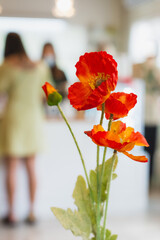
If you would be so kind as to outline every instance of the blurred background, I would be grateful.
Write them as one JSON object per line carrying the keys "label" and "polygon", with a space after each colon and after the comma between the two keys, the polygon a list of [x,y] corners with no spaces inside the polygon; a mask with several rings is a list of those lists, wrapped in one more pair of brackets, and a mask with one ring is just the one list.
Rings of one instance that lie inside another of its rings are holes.
{"label": "blurred background", "polygon": [[[135,162],[126,157],[119,154],[119,161],[117,169],[118,178],[112,182],[109,209],[108,227],[114,233],[119,235],[118,240],[160,240],[160,234],[160,113],[160,0],[50,0],[11,0],[0,0],[0,62],[3,63],[3,58],[6,36],[10,31],[20,34],[27,53],[32,61],[39,61],[42,57],[43,46],[47,42],[53,44],[57,67],[64,73],[63,88],[59,90],[64,94],[64,99],[61,105],[70,121],[86,159],[87,169],[95,168],[96,147],[82,132],[91,129],[94,124],[99,122],[99,115],[94,109],[78,113],[70,106],[66,96],[68,87],[77,80],[75,73],[75,65],[81,55],[87,52],[104,50],[111,54],[118,63],[119,81],[116,91],[132,92],[138,95],[138,101],[136,106],[124,121],[145,135],[151,147],[146,151],[142,148],[138,148],[133,151],[135,155],[145,155],[149,158],[149,162],[145,164]],[[79,157],[70,135],[56,108],[48,108],[44,102],[45,121],[44,126],[44,134],[47,146],[45,152],[36,155],[37,190],[35,204],[36,225],[32,226],[25,225],[23,221],[27,215],[29,204],[27,175],[22,162],[18,166],[16,180],[17,181],[14,208],[16,218],[21,222],[15,228],[9,228],[1,223],[0,228],[0,240],[25,240],[76,239],[69,231],[65,231],[57,221],[51,212],[50,207],[74,208],[72,193],[78,174],[84,175]],[[7,196],[5,186],[6,171],[2,160],[0,166],[0,218],[6,217],[8,209]],[[7,104],[7,96],[0,94],[0,118],[2,118]]]}

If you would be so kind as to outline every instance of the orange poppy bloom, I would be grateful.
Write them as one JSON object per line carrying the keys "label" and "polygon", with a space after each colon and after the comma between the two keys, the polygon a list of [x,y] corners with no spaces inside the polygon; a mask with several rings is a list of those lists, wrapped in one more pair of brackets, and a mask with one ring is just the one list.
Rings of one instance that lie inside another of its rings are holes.
{"label": "orange poppy bloom", "polygon": [[[128,94],[123,92],[118,92],[116,93],[112,93],[109,97],[105,102],[105,116],[108,120],[110,118],[110,114],[113,114],[113,118],[114,120],[127,116],[129,111],[130,110],[134,107],[137,102],[137,95],[136,95],[132,93]],[[96,109],[100,110],[102,109],[102,105],[101,105]]]}
{"label": "orange poppy bloom", "polygon": [[47,100],[48,105],[52,106],[54,105],[58,105],[59,101],[60,103],[62,99],[62,97],[57,91],[50,83],[46,82],[42,87],[43,91],[44,90]]}
{"label": "orange poppy bloom", "polygon": [[93,108],[98,106],[106,100],[110,94],[110,92],[114,90],[116,86],[118,78],[117,64],[113,57],[104,51],[100,52],[96,52],[86,53],[82,56],[81,56],[79,60],[75,66],[77,70],[76,74],[80,82],[75,83],[69,87],[69,92],[68,97],[72,106],[78,110],[85,110]]}
{"label": "orange poppy bloom", "polygon": [[90,131],[86,131],[85,134],[86,134],[91,138],[93,142],[100,146],[110,147],[111,148],[120,152],[121,152],[133,160],[141,162],[146,162],[149,160],[144,156],[135,156],[127,152],[130,151],[134,148],[135,145],[140,146],[144,146],[148,147],[149,145],[146,140],[140,132],[134,132],[134,129],[130,127],[126,127],[126,124],[120,121],[118,121],[112,123],[110,131],[105,131],[101,125],[95,125],[93,129]]}

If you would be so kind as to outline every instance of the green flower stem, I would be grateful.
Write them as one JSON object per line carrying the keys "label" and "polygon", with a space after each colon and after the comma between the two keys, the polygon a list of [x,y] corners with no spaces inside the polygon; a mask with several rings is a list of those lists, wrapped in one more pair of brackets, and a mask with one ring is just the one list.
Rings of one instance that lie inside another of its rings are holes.
{"label": "green flower stem", "polygon": [[100,125],[102,125],[104,116],[105,107],[105,103],[103,103],[102,106],[102,110],[100,122]]}
{"label": "green flower stem", "polygon": [[[104,148],[103,156],[102,165],[102,169],[100,179],[100,195],[101,197],[101,192],[102,182],[104,171],[105,160],[107,149],[107,147]],[[112,122],[113,120],[113,116],[111,113],[108,125],[108,131],[110,131]]]}
{"label": "green flower stem", "polygon": [[99,178],[99,147],[97,144],[97,216],[96,214],[97,229],[96,240],[100,240],[100,218],[101,220],[100,213],[100,196],[99,198],[100,193]]}
{"label": "green flower stem", "polygon": [[[100,211],[101,195],[100,190],[101,192],[100,188],[101,189],[100,183],[99,170],[99,150],[100,148],[97,144],[97,215],[96,219],[97,229],[96,240],[100,240],[100,219],[101,221]],[[100,125],[102,125],[104,116],[105,104],[104,102],[102,105],[102,111],[100,121]]]}
{"label": "green flower stem", "polygon": [[87,172],[84,161],[81,151],[78,144],[75,136],[68,122],[68,121],[65,116],[62,110],[58,104],[57,106],[59,111],[62,117],[66,123],[70,132],[72,136],[76,146],[81,159],[81,160],[84,170],[87,182],[90,192],[91,198],[92,198],[92,202],[94,202],[93,194],[92,190],[90,186],[89,180]]}
{"label": "green flower stem", "polygon": [[110,174],[108,183],[107,188],[107,192],[106,203],[105,210],[104,221],[103,228],[102,233],[103,231],[102,240],[106,239],[105,238],[105,235],[106,221],[107,216],[108,204],[109,199],[110,187],[112,177],[112,173],[115,159],[116,159],[117,152],[115,149],[112,157],[112,162]]}
{"label": "green flower stem", "polygon": [[[101,200],[101,196],[102,186],[102,182],[104,171],[105,159],[106,157],[107,147],[105,147],[104,150],[103,154],[102,167],[100,179],[100,185],[99,183],[100,187],[100,192],[99,190],[100,194],[99,192],[100,198],[100,202]],[[111,113],[108,125],[108,131],[110,131],[113,118],[113,116]]]}
{"label": "green flower stem", "polygon": [[113,114],[110,114],[110,117],[108,125],[108,131],[110,131],[113,119]]}

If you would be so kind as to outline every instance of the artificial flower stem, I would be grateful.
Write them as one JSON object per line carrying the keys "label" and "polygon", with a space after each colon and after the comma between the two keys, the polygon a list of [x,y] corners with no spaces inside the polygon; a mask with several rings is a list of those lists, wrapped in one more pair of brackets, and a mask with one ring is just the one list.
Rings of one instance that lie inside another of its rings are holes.
{"label": "artificial flower stem", "polygon": [[96,240],[100,240],[100,192],[99,177],[99,147],[97,144],[97,218],[96,216],[97,224],[97,229]]}
{"label": "artificial flower stem", "polygon": [[[97,144],[97,231],[96,240],[100,240],[100,222],[101,218],[100,214],[100,210],[101,194],[100,178],[99,175],[99,150],[100,148]],[[100,121],[100,125],[102,125],[104,116],[105,104],[104,102],[102,105],[102,111]]]}
{"label": "artificial flower stem", "polygon": [[[105,147],[104,150],[102,164],[102,168],[100,180],[100,192],[101,192],[102,178],[103,178],[104,170],[105,159],[106,155],[107,147]],[[113,117],[113,116],[111,113],[108,125],[108,131],[110,131],[112,123]]]}
{"label": "artificial flower stem", "polygon": [[107,188],[107,192],[106,203],[105,210],[104,221],[102,231],[103,235],[102,236],[102,240],[106,239],[105,238],[104,236],[105,236],[106,220],[107,216],[108,204],[109,199],[110,187],[111,183],[112,175],[113,168],[117,153],[117,152],[115,149],[112,157],[112,161],[110,174],[108,183]]}
{"label": "artificial flower stem", "polygon": [[78,151],[80,156],[81,160],[84,170],[87,182],[90,192],[91,197],[92,199],[92,203],[94,200],[92,190],[89,183],[89,180],[87,172],[84,161],[81,151],[78,144],[75,136],[72,130],[70,125],[69,124],[69,123],[64,114],[62,110],[58,104],[57,106],[59,111],[62,117],[66,123],[70,132],[72,136]]}
{"label": "artificial flower stem", "polygon": [[105,103],[103,103],[102,106],[102,110],[100,122],[100,125],[102,125],[104,116],[105,107]]}
{"label": "artificial flower stem", "polygon": [[113,114],[110,114],[110,116],[108,126],[108,131],[110,131],[112,123],[113,118]]}
{"label": "artificial flower stem", "polygon": [[[106,157],[107,147],[105,147],[104,150],[103,154],[102,167],[100,179],[100,184],[99,182],[100,189],[99,194],[101,199],[102,184],[102,182],[104,171],[105,159]],[[110,131],[113,118],[113,116],[111,113],[108,125],[108,131]]]}
{"label": "artificial flower stem", "polygon": [[[102,165],[102,169],[100,179],[100,196],[101,194],[101,188],[102,182],[104,171],[105,160],[107,149],[107,147],[104,148],[103,156]],[[111,113],[108,125],[108,131],[110,131],[112,123],[113,117],[113,116]]]}

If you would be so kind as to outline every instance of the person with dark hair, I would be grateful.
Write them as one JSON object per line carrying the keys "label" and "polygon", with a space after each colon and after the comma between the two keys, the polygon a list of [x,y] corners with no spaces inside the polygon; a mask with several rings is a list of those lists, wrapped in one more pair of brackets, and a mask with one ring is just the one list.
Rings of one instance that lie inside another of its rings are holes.
{"label": "person with dark hair", "polygon": [[53,45],[52,44],[48,42],[47,44],[46,42],[43,48],[42,55],[42,59],[44,59],[46,63],[47,63],[50,68],[54,82],[56,88],[61,95],[62,95],[63,99],[67,96],[66,89],[67,79],[64,72],[58,68],[57,64],[56,63],[56,56]]}
{"label": "person with dark hair", "polygon": [[8,33],[6,40],[4,54],[4,61],[0,67],[0,93],[5,93],[8,97],[8,101],[0,126],[0,155],[4,158],[4,162],[6,167],[6,180],[9,210],[8,215],[2,220],[5,223],[14,225],[17,221],[14,211],[14,202],[16,183],[16,172],[19,159],[23,159],[26,167],[29,181],[30,203],[30,211],[27,219],[28,223],[35,223],[34,208],[34,204],[36,189],[35,157],[36,154],[41,151],[43,144],[42,140],[43,138],[42,130],[43,126],[43,117],[42,104],[43,92],[41,88],[45,81],[52,82],[49,68],[45,65],[43,61],[36,63],[32,62],[27,55],[19,35],[15,33]]}
{"label": "person with dark hair", "polygon": [[6,40],[6,44],[4,52],[4,58],[5,58],[11,55],[18,54],[20,55],[18,56],[23,56],[27,57],[27,55],[24,48],[21,40],[18,34],[14,33],[9,33],[7,36]]}

